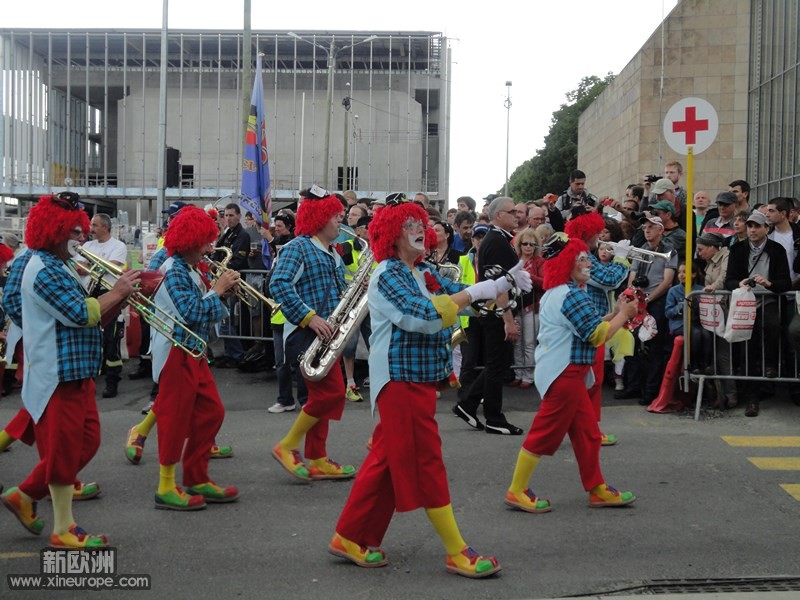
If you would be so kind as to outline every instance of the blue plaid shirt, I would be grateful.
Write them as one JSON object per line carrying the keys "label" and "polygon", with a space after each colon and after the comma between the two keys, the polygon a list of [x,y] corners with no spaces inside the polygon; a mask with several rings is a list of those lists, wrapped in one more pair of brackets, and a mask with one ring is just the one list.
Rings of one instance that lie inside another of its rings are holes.
{"label": "blue plaid shirt", "polygon": [[[372,381],[372,372],[385,371],[385,359],[388,354],[388,380],[423,383],[440,381],[448,377],[452,369],[450,339],[452,328],[442,329],[442,319],[430,299],[430,295],[452,295],[464,289],[466,285],[449,281],[443,278],[427,263],[421,263],[415,268],[416,274],[397,258],[389,258],[380,265],[373,274],[368,293],[372,327],[370,368]],[[428,291],[424,277],[424,272],[430,272],[436,279],[441,288],[435,292],[426,294],[423,289]],[[379,385],[385,383],[386,376],[377,376]],[[378,394],[373,385],[374,397]]]}
{"label": "blue plaid shirt", "polygon": [[[40,305],[45,304],[49,313],[55,313],[78,326],[66,326],[59,317],[54,317],[56,321],[57,358],[58,366],[58,380],[62,382],[87,379],[97,376],[101,363],[101,348],[102,336],[99,323],[90,326],[86,292],[77,278],[65,270],[65,263],[53,253],[39,250],[32,253],[41,259],[45,267],[39,271],[33,283],[33,292],[36,297],[33,301]],[[23,286],[22,295],[28,294]]]}
{"label": "blue plaid shirt", "polygon": [[[191,275],[192,268],[180,255],[175,254],[170,268],[166,271],[162,285],[168,294],[175,310],[175,316],[191,330],[204,340],[208,340],[210,325],[223,319],[226,313],[222,300],[214,293],[207,294],[202,291]],[[174,338],[191,347],[191,343],[183,339],[184,335],[180,326],[175,326]]]}
{"label": "blue plaid shirt", "polygon": [[597,350],[595,346],[588,342],[590,336],[600,324],[604,315],[599,314],[585,288],[578,286],[571,280],[568,284],[569,289],[560,310],[576,330],[577,335],[573,337],[570,352],[570,364],[593,365]]}
{"label": "blue plaid shirt", "polygon": [[7,317],[11,318],[12,322],[20,328],[22,325],[22,305],[21,292],[22,278],[25,268],[33,255],[33,251],[28,249],[15,258],[12,264],[3,292],[2,304]]}
{"label": "blue plaid shirt", "polygon": [[152,256],[148,264],[148,270],[158,270],[164,263],[168,259],[168,255],[167,248],[162,246],[162,248],[158,249]]}
{"label": "blue plaid shirt", "polygon": [[312,310],[322,318],[327,319],[338,304],[347,286],[344,273],[344,267],[341,257],[330,247],[326,250],[317,239],[307,236],[300,236],[290,241],[283,247],[277,260],[270,282],[270,291],[274,300],[281,304],[281,309],[289,324],[293,325],[292,330],[302,322]]}
{"label": "blue plaid shirt", "polygon": [[612,262],[604,264],[593,254],[589,254],[592,263],[590,275],[591,278],[586,289],[596,308],[603,316],[610,312],[608,292],[616,289],[624,282],[627,277],[629,272],[629,268],[627,264],[618,260],[612,260]]}

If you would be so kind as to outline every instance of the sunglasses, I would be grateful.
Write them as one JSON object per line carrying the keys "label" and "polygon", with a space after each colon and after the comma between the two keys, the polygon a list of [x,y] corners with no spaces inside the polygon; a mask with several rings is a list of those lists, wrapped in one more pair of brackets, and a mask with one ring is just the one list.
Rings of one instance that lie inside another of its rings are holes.
{"label": "sunglasses", "polygon": [[520,246],[529,247],[534,247],[537,245],[533,242],[522,242],[521,241]]}
{"label": "sunglasses", "polygon": [[66,210],[71,211],[81,210],[85,207],[79,200],[79,195],[73,192],[61,192],[61,193],[54,195],[51,200],[58,206]]}
{"label": "sunglasses", "polygon": [[407,196],[403,193],[394,193],[396,194],[391,194],[386,197],[385,204],[387,207],[390,206],[394,207],[408,202]]}

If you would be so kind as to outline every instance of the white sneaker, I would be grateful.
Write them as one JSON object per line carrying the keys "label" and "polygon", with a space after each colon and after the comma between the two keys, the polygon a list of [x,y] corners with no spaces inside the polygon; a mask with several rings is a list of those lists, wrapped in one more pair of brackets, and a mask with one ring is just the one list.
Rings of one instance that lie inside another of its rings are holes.
{"label": "white sneaker", "polygon": [[294,411],[296,406],[294,403],[290,406],[286,406],[278,402],[277,401],[274,405],[268,408],[268,412],[275,414],[286,412]]}
{"label": "white sneaker", "polygon": [[365,388],[369,388],[370,386],[370,384],[369,377],[366,377],[363,381],[362,385],[361,387]]}

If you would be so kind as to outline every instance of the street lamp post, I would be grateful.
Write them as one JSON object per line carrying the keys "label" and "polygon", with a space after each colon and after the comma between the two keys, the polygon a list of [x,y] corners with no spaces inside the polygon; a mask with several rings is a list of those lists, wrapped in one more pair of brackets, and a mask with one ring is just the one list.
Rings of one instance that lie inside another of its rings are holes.
{"label": "street lamp post", "polygon": [[505,184],[504,189],[504,196],[508,196],[509,166],[509,151],[510,129],[510,109],[512,105],[510,97],[510,90],[512,83],[511,81],[506,81],[507,93],[507,97],[504,103],[504,105],[507,110],[507,136],[506,159]]}
{"label": "street lamp post", "polygon": [[378,37],[377,35],[372,35],[364,39],[349,45],[344,46],[340,48],[335,48],[335,38],[331,35],[330,49],[315,42],[302,37],[293,32],[288,32],[289,36],[313,45],[326,52],[328,58],[327,91],[327,110],[324,145],[325,149],[324,166],[324,180],[326,189],[330,189],[330,139],[332,108],[334,75],[336,58],[339,53],[360,44],[372,41]]}

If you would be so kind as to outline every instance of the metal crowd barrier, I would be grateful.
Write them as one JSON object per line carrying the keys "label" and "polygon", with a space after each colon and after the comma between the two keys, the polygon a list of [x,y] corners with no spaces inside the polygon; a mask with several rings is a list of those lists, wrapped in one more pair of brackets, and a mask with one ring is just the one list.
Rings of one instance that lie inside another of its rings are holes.
{"label": "metal crowd barrier", "polygon": [[[273,341],[269,308],[262,304],[252,308],[243,303],[236,296],[222,301],[226,304],[230,313],[229,318],[220,322],[218,337],[222,339],[237,339],[245,341]],[[269,280],[269,271],[248,269],[239,271],[242,277],[269,298],[268,284]]]}
{"label": "metal crowd barrier", "polygon": [[[689,394],[689,382],[698,382],[694,419],[699,420],[705,381],[709,380],[722,382],[730,379],[738,384],[762,381],[776,383],[798,383],[800,369],[798,365],[798,353],[792,348],[788,338],[788,328],[791,320],[797,312],[796,292],[792,291],[778,294],[767,291],[754,291],[757,301],[763,298],[775,300],[766,306],[766,311],[777,311],[777,323],[780,334],[776,339],[775,332],[766,331],[763,321],[763,303],[759,301],[760,328],[754,329],[751,338],[747,341],[731,343],[712,332],[708,331],[714,342],[711,346],[712,364],[699,372],[691,372],[689,368],[692,360],[691,328],[703,327],[698,323],[688,324],[691,318],[690,305],[694,299],[704,295],[727,299],[723,308],[726,325],[729,315],[731,291],[706,292],[693,290],[684,300],[684,341],[683,374],[681,378],[681,389]],[[776,377],[766,377],[766,344],[777,344]],[[757,344],[756,352],[761,364],[751,364],[751,348],[752,344]],[[716,393],[725,394],[718,384]],[[737,389],[737,397],[742,400]]]}

